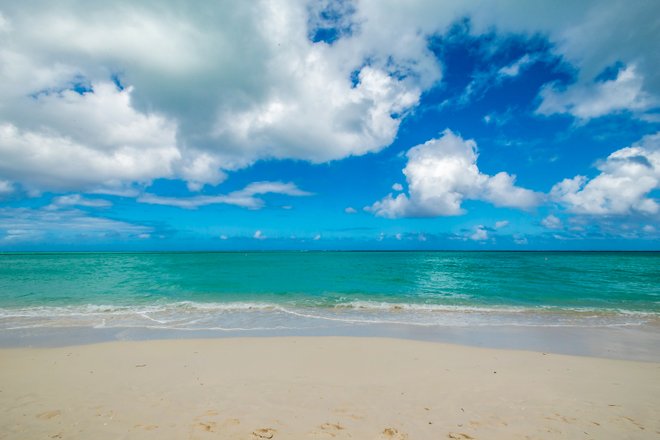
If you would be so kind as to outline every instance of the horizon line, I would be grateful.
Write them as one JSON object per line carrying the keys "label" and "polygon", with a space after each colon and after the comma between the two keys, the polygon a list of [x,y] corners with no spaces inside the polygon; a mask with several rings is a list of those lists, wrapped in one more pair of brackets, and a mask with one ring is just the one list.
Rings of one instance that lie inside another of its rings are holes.
{"label": "horizon line", "polygon": [[11,254],[89,254],[96,253],[119,254],[149,254],[172,253],[283,253],[328,253],[332,252],[339,253],[410,253],[417,252],[476,253],[482,252],[501,253],[539,253],[543,252],[564,253],[628,253],[632,252],[639,253],[659,253],[660,249],[537,249],[414,249],[263,249],[209,250],[187,250],[180,250],[5,250],[0,250],[0,255]]}

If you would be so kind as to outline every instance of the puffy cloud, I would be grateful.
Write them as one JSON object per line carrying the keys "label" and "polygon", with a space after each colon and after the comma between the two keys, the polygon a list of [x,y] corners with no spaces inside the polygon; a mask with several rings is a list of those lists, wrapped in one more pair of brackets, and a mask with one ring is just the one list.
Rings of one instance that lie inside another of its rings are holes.
{"label": "puffy cloud", "polygon": [[12,183],[8,181],[4,180],[0,180],[0,195],[5,195],[14,192],[14,187]]}
{"label": "puffy cloud", "polygon": [[392,189],[395,191],[402,191],[403,189],[403,188],[402,184],[398,183],[396,183],[392,185]]}
{"label": "puffy cloud", "polygon": [[611,154],[596,166],[601,173],[592,179],[580,175],[565,179],[553,186],[550,194],[552,199],[567,207],[568,211],[578,214],[596,215],[655,214],[659,213],[660,209],[657,201],[648,195],[660,187],[660,132],[646,137],[629,147],[618,150]]}
{"label": "puffy cloud", "polygon": [[[0,0],[0,178],[24,185],[29,189],[67,191],[122,190],[160,178],[185,178],[192,190],[223,181],[226,171],[238,169],[263,158],[289,158],[320,162],[378,151],[393,142],[402,119],[418,105],[421,96],[442,78],[439,63],[428,47],[429,36],[443,34],[453,21],[471,16],[474,32],[537,33],[546,34],[558,52],[578,67],[578,81],[562,92],[547,88],[541,112],[574,112],[584,118],[626,108],[642,111],[660,92],[660,70],[655,42],[657,2],[588,1],[562,3],[505,1],[486,4],[477,0],[321,2],[294,0],[278,2],[215,2],[202,7],[172,1],[110,2],[73,0],[64,3]],[[598,73],[618,60],[629,66],[614,81],[591,85]],[[502,76],[518,74],[527,62],[524,58],[501,71]],[[595,97],[595,104],[581,105],[578,97]]]}
{"label": "puffy cloud", "polygon": [[[314,62],[300,70],[290,71],[289,76],[300,76],[299,80],[294,82],[295,88],[304,90],[297,91],[288,96],[273,92],[273,96],[265,102],[238,113],[234,108],[222,112],[213,130],[219,143],[241,146],[241,156],[249,160],[264,157],[304,159],[313,162],[323,162],[379,150],[391,143],[398,130],[400,118],[392,115],[403,115],[418,102],[421,90],[409,87],[380,70],[369,67],[363,67],[358,76],[359,83],[351,88],[348,74],[328,77],[328,67],[323,66],[324,55],[313,56]],[[326,91],[321,97],[316,92],[321,84]]]}
{"label": "puffy cloud", "polygon": [[440,138],[430,140],[423,144],[411,148],[406,154],[408,161],[403,171],[407,181],[409,194],[401,193],[395,197],[391,194],[365,209],[377,215],[389,218],[447,216],[463,214],[462,202],[467,199],[487,201],[497,206],[510,207],[525,209],[533,207],[540,202],[541,196],[533,191],[515,186],[515,176],[502,172],[492,176],[482,173],[477,166],[477,146],[473,140],[464,140],[447,128]]}
{"label": "puffy cloud", "polygon": [[10,122],[0,122],[0,175],[21,183],[29,189],[40,189],[69,190],[76,189],[91,190],[98,187],[119,188],[130,182],[146,182],[158,177],[173,177],[176,164],[182,157],[176,145],[176,125],[159,115],[138,113],[131,105],[131,88],[120,90],[113,84],[105,82],[94,85],[94,92],[80,94],[70,90],[31,98],[15,107],[16,114],[27,113],[21,128]]}
{"label": "puffy cloud", "polygon": [[[657,49],[657,17],[660,12],[660,4],[651,1],[631,3],[622,0],[566,2],[522,2],[518,0],[507,0],[495,2],[468,1],[462,0],[437,2],[428,0],[402,2],[362,1],[357,9],[355,21],[368,23],[381,22],[382,34],[399,32],[401,28],[415,24],[423,34],[434,28],[440,34],[447,24],[460,17],[470,17],[474,34],[490,32],[494,29],[501,33],[541,34],[547,37],[554,47],[553,51],[575,66],[576,70],[575,82],[566,89],[567,96],[589,95],[589,91],[594,92],[594,80],[607,68],[618,62],[634,67],[636,79],[632,82],[642,87],[636,97],[626,99],[623,84],[616,84],[618,104],[609,111],[618,111],[629,106],[631,110],[641,111],[640,104],[647,93],[656,103],[660,93],[660,70],[656,69],[660,61],[660,53]],[[524,57],[519,60],[520,64],[514,63],[500,71],[501,75],[518,75],[527,64]],[[392,44],[385,38],[383,44]]]}
{"label": "puffy cloud", "polygon": [[357,213],[357,210],[355,208],[351,207],[346,207],[344,211],[347,214],[353,214]]}
{"label": "puffy cloud", "polygon": [[503,221],[499,221],[495,222],[494,228],[497,229],[501,229],[509,225],[509,221],[505,220],[501,220]]}
{"label": "puffy cloud", "polygon": [[467,238],[474,241],[484,241],[488,239],[489,238],[487,229],[482,225],[479,225],[474,228],[474,232],[468,235]]}
{"label": "puffy cloud", "polygon": [[547,216],[541,221],[541,225],[549,229],[561,229],[562,227],[562,222],[559,218],[552,214],[551,214]]}
{"label": "puffy cloud", "polygon": [[265,234],[264,236],[261,230],[256,230],[253,236],[253,238],[258,240],[262,240],[266,238]]}
{"label": "puffy cloud", "polygon": [[263,182],[255,182],[248,185],[243,189],[222,195],[206,196],[197,196],[185,198],[165,197],[147,193],[140,196],[137,200],[142,203],[164,205],[192,209],[211,204],[226,204],[233,205],[250,209],[259,209],[263,207],[265,202],[262,199],[254,196],[272,193],[293,196],[307,196],[313,194],[302,190],[292,183],[274,182],[265,181]]}
{"label": "puffy cloud", "polygon": [[28,7],[0,1],[4,32],[11,34],[0,49],[0,118],[3,134],[0,143],[0,176],[20,182],[30,188],[64,190],[128,187],[132,182],[147,183],[157,177],[186,179],[191,190],[199,190],[205,184],[217,184],[225,178],[224,170],[236,170],[262,158],[290,158],[321,162],[379,150],[392,143],[401,120],[418,102],[422,91],[440,78],[440,67],[415,27],[403,32],[411,51],[395,54],[357,34],[348,34],[334,45],[309,40],[308,29],[315,25],[305,2],[294,0],[275,5],[270,3],[219,3],[202,8],[157,2],[132,3],[72,2],[55,7],[46,3]]}
{"label": "puffy cloud", "polygon": [[[600,2],[595,0],[562,3],[552,2],[523,2],[510,0],[487,5],[480,3],[480,8],[467,14],[471,16],[477,32],[494,27],[512,32],[527,32],[545,34],[554,46],[553,50],[576,68],[575,81],[562,91],[550,88],[542,94],[543,102],[540,108],[542,113],[567,112],[583,119],[600,116],[608,112],[630,110],[639,113],[649,108],[651,101],[657,103],[660,96],[660,72],[656,67],[660,61],[660,53],[656,48],[657,21],[660,5],[656,2],[637,2],[633,4],[620,0]],[[606,86],[595,81],[602,72],[616,63],[621,63],[628,68]],[[583,103],[579,102],[579,97],[588,101]]]}
{"label": "puffy cloud", "polygon": [[558,90],[552,85],[544,87],[541,92],[542,102],[536,112],[541,114],[568,113],[578,118],[585,120],[621,111],[639,111],[648,109],[658,102],[649,95],[643,88],[643,78],[636,70],[635,65],[620,69],[615,79],[597,82],[579,87],[570,87],[564,90]]}

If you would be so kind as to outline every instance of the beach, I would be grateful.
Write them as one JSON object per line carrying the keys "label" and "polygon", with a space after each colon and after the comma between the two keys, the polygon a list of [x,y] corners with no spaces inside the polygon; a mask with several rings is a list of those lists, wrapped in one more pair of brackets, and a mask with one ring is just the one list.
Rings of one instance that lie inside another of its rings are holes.
{"label": "beach", "polygon": [[419,439],[656,439],[660,432],[660,309],[657,272],[658,253],[281,252],[267,253],[10,253],[0,255],[0,439]]}
{"label": "beach", "polygon": [[0,351],[0,438],[191,439],[332,439],[443,439],[608,438],[627,439],[657,438],[660,433],[660,363],[643,362],[527,351],[480,348],[439,343],[385,338],[337,337],[277,337],[121,341],[49,348],[5,348]]}

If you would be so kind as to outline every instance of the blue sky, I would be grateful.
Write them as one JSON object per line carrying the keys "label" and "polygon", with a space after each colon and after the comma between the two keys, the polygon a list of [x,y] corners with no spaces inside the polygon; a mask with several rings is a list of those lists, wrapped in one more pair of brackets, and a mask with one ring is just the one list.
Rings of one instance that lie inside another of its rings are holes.
{"label": "blue sky", "polygon": [[557,6],[554,2],[293,1],[241,2],[195,6],[172,2],[69,3],[55,7],[47,2],[0,2],[0,250],[171,250],[304,249],[658,249],[660,241],[660,76],[656,43],[660,10],[653,2],[584,2]]}

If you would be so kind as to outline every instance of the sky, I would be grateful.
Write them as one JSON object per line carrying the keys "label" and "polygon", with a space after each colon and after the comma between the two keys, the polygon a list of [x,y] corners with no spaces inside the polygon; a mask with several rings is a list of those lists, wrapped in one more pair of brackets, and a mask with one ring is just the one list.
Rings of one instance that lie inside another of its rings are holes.
{"label": "sky", "polygon": [[660,61],[660,4],[656,1],[583,1],[359,0],[207,1],[0,1],[0,251],[364,249],[533,250],[660,250]]}

